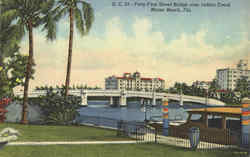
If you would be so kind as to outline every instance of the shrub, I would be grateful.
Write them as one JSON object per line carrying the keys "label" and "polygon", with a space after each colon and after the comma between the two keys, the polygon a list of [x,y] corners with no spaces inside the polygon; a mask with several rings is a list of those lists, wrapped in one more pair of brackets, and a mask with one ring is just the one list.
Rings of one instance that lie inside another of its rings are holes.
{"label": "shrub", "polygon": [[6,112],[9,112],[5,109],[6,107],[11,101],[11,99],[9,98],[3,98],[1,99],[0,100],[0,122],[3,122],[6,118],[6,114],[5,116]]}
{"label": "shrub", "polygon": [[71,95],[66,97],[60,92],[55,92],[51,89],[50,88],[47,92],[46,96],[41,96],[37,99],[38,101],[39,106],[40,106],[43,113],[43,122],[46,124],[66,125],[74,124],[73,123],[74,121],[79,114],[77,110],[79,109],[81,101],[81,98],[76,96],[71,96]]}

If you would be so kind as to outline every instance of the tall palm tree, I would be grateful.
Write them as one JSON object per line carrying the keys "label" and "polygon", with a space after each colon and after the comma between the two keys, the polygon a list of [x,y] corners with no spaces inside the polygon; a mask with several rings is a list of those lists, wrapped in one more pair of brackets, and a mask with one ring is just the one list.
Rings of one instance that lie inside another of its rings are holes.
{"label": "tall palm tree", "polygon": [[66,15],[69,15],[70,28],[69,35],[68,59],[67,66],[67,71],[65,83],[65,96],[69,95],[68,94],[69,87],[70,83],[71,67],[72,59],[72,48],[73,42],[74,26],[74,22],[76,27],[80,34],[81,35],[83,36],[87,34],[91,28],[92,24],[94,20],[94,11],[90,4],[82,0],[58,0],[56,6],[54,10],[54,20],[57,21]]}
{"label": "tall palm tree", "polygon": [[[29,53],[27,65],[26,70],[24,88],[23,103],[23,107],[22,118],[21,123],[26,124],[28,123],[27,116],[28,111],[27,107],[28,95],[29,85],[29,81],[31,76],[32,66],[34,64],[33,53],[33,28],[35,28],[42,25],[45,21],[45,17],[49,18],[51,16],[47,15],[54,5],[54,0],[0,0],[0,6],[2,14],[0,16],[2,19],[13,22],[12,23],[13,27],[15,27],[16,34],[17,34],[21,37],[22,37],[27,33],[28,33],[29,43]],[[48,30],[47,33],[48,33],[47,38],[50,39],[54,39],[55,35],[54,28],[52,27],[45,27],[50,25],[49,24],[43,26]],[[50,21],[47,21],[48,24]]]}

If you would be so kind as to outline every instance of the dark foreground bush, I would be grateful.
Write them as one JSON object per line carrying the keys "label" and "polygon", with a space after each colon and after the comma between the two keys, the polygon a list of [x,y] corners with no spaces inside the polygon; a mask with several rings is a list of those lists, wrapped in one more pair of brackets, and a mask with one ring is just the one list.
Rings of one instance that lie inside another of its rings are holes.
{"label": "dark foreground bush", "polygon": [[81,101],[81,98],[76,96],[69,96],[65,97],[63,94],[58,91],[56,92],[52,90],[48,90],[46,96],[42,96],[37,99],[37,103],[41,108],[43,115],[43,120],[42,118],[43,123],[48,124],[65,125],[69,125],[74,123],[74,121],[79,114],[77,110],[79,109]]}

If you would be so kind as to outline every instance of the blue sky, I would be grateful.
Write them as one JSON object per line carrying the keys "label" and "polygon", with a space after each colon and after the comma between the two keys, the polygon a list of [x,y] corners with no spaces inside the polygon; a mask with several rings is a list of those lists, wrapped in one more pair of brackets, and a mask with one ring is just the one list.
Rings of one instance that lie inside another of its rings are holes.
{"label": "blue sky", "polygon": [[[88,84],[92,86],[98,85],[103,87],[104,83],[104,78],[113,75],[121,76],[123,72],[133,72],[137,70],[141,72],[145,77],[161,77],[165,79],[168,87],[176,81],[183,81],[189,83],[196,80],[202,80],[207,81],[211,80],[215,77],[216,69],[234,66],[239,59],[250,59],[250,0],[208,0],[157,0],[153,1],[141,0],[101,0],[92,0],[90,1],[95,11],[95,20],[92,28],[88,36],[80,37],[76,30],[74,36],[72,75],[71,84]],[[30,83],[32,87],[45,84],[50,85],[62,84],[65,80],[69,25],[67,16],[58,24],[57,40],[53,42],[47,42],[44,35],[38,28],[35,32],[34,43],[35,51],[36,71],[35,80]],[[230,3],[231,7],[193,7],[191,12],[183,12],[179,13],[167,12],[151,12],[149,7],[139,7],[133,6],[113,7],[111,2],[128,2],[133,5],[136,2],[166,2],[192,2],[199,3],[204,2],[215,3],[219,2]],[[28,42],[26,37],[22,42],[21,51],[24,53],[28,52]]]}

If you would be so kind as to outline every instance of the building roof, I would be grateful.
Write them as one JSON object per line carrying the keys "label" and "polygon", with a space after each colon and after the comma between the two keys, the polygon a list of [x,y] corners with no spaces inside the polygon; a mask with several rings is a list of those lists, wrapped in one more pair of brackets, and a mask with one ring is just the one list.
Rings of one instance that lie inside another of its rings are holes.
{"label": "building roof", "polygon": [[[135,79],[132,77],[115,77],[118,79]],[[152,78],[139,78],[142,80],[150,81],[154,79]],[[157,78],[158,80],[163,81],[165,80],[161,78]]]}
{"label": "building roof", "polygon": [[152,80],[152,78],[141,78],[141,80]]}
{"label": "building roof", "polygon": [[161,78],[157,78],[161,81],[163,81],[165,80]]}
{"label": "building roof", "polygon": [[[112,75],[117,79],[127,79],[132,80],[130,79],[135,79],[135,77],[130,74],[132,73],[125,72],[123,76],[119,77]],[[152,78],[140,77],[141,80],[150,81],[152,81],[154,79],[158,79],[160,81],[166,81],[164,79],[160,78]],[[134,74],[141,74],[139,72],[135,72]],[[128,77],[124,76],[127,74],[131,75]]]}
{"label": "building roof", "polygon": [[115,77],[118,79],[128,79],[132,80],[134,78],[128,77]]}

